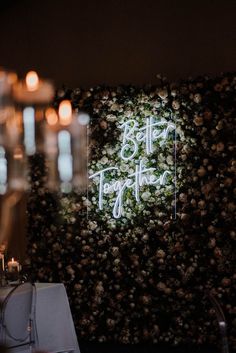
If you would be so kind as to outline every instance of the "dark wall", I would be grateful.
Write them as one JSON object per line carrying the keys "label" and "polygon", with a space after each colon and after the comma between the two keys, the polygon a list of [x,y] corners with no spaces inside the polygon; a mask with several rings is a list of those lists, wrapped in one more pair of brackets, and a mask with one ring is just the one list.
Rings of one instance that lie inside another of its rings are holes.
{"label": "dark wall", "polygon": [[217,74],[223,72],[236,70],[236,53],[235,49],[236,35],[235,21],[236,1],[232,0],[200,0],[196,1],[180,0],[145,0],[117,0],[83,1],[79,0],[37,1],[22,0],[16,1],[1,1],[0,14],[0,65],[16,69],[21,75],[29,69],[34,68],[42,74],[55,80],[58,86],[65,84],[70,87],[83,86],[91,86],[102,83],[113,85],[124,83],[140,84],[152,82],[156,84],[156,74],[162,73],[172,80],[205,73]]}

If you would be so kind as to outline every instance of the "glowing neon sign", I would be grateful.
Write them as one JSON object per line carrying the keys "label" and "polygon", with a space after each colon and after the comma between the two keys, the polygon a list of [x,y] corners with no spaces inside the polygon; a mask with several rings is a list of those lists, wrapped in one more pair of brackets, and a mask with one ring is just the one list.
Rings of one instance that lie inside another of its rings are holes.
{"label": "glowing neon sign", "polygon": [[[174,123],[170,122],[166,122],[165,120],[155,121],[153,116],[146,118],[146,126],[139,128],[137,121],[133,120],[129,120],[120,126],[124,129],[122,148],[120,154],[121,158],[126,161],[131,160],[137,155],[138,151],[138,145],[143,142],[145,145],[146,154],[149,155],[155,151],[153,145],[155,141],[160,140],[166,140],[170,131],[174,131],[175,127]],[[125,156],[125,150],[133,150],[129,156]]]}
{"label": "glowing neon sign", "polygon": [[103,208],[105,195],[111,194],[115,194],[113,209],[112,211],[114,218],[120,218],[124,213],[123,205],[124,205],[125,192],[129,189],[133,189],[133,194],[136,202],[140,202],[140,189],[144,186],[152,185],[154,186],[159,185],[161,186],[166,184],[167,176],[171,174],[171,172],[167,170],[160,172],[156,167],[146,167],[143,159],[134,159],[138,157],[140,148],[144,147],[146,155],[150,155],[154,152],[155,146],[155,142],[158,141],[160,145],[163,144],[173,130],[175,130],[175,124],[162,119],[157,121],[152,116],[146,118],[145,125],[140,127],[136,120],[129,120],[121,125],[120,128],[123,129],[123,137],[121,149],[119,154],[121,159],[127,163],[135,160],[135,171],[127,175],[127,177],[123,179],[113,180],[108,183],[108,177],[111,171],[120,171],[118,166],[112,166],[96,172],[89,177],[90,179],[99,178],[99,197],[98,204],[101,211]]}

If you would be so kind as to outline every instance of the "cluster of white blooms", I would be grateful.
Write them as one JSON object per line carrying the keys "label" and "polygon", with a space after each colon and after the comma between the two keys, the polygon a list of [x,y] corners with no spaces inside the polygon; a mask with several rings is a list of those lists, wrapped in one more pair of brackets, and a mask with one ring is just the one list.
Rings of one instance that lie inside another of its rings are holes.
{"label": "cluster of white blooms", "polygon": [[[217,345],[218,339],[218,328],[210,301],[202,295],[207,290],[220,301],[228,321],[228,335],[232,350],[236,348],[235,268],[236,255],[235,250],[236,232],[234,228],[235,220],[235,178],[236,174],[235,145],[236,138],[235,97],[236,78],[233,73],[215,79],[205,77],[184,82],[177,87],[161,79],[161,88],[154,87],[146,89],[130,87],[79,89],[62,93],[58,99],[71,97],[75,109],[89,111],[91,116],[89,176],[106,168],[120,167],[105,174],[102,210],[98,208],[98,192],[101,181],[96,177],[89,181],[87,192],[82,195],[76,192],[70,195],[51,195],[43,186],[45,175],[42,160],[36,155],[32,161],[32,191],[29,197],[28,210],[28,264],[33,280],[45,282],[62,282],[66,285],[79,338],[92,341],[118,341],[122,343],[137,343],[143,341],[175,345],[185,343]],[[150,128],[151,117],[159,117],[161,121],[174,123],[177,142],[173,150],[173,131],[168,135],[169,130],[162,129],[161,136],[169,135],[162,145],[159,133]],[[143,173],[143,166],[171,172],[165,185],[149,185],[156,179]],[[124,214],[116,219],[110,211],[117,200],[117,192],[124,183],[126,187],[123,197]],[[148,183],[136,189],[129,187],[128,175],[135,175],[137,167]],[[146,125],[154,143],[149,140],[143,141],[145,129],[140,131]],[[177,193],[173,192],[172,176],[176,176]],[[126,126],[126,139],[121,135]]]}

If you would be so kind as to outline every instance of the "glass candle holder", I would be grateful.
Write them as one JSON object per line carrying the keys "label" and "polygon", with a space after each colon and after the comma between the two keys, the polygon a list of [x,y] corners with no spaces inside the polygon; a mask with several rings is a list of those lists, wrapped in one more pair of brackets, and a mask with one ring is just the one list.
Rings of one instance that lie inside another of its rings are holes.
{"label": "glass candle holder", "polygon": [[20,263],[13,258],[9,261],[8,260],[7,267],[6,278],[9,284],[16,284],[20,282]]}
{"label": "glass candle holder", "polygon": [[20,118],[16,111],[13,96],[13,86],[17,83],[17,78],[16,74],[11,72],[0,70],[0,246],[7,246],[9,238],[14,207],[21,198],[28,185],[27,182],[27,168],[26,159],[24,151],[23,141],[22,126]]}
{"label": "glass candle holder", "polygon": [[21,119],[16,110],[12,93],[14,84],[17,82],[17,77],[15,73],[4,71],[0,71],[0,194],[5,194],[9,190],[23,190],[27,187],[26,170],[26,162],[24,150]]}
{"label": "glass candle holder", "polygon": [[30,71],[26,76],[25,80],[18,81],[13,87],[13,94],[22,128],[23,136],[23,141],[27,157],[28,156],[32,156],[37,152],[42,153],[44,149],[44,132],[45,112],[51,103],[54,96],[54,88],[51,82],[39,78],[36,72]]}
{"label": "glass candle holder", "polygon": [[88,153],[87,132],[89,120],[89,115],[82,112],[73,112],[70,101],[65,100],[60,103],[58,115],[56,111],[51,109],[46,112],[46,116],[47,124],[45,124],[45,146],[46,158],[48,169],[48,185],[49,189],[56,190],[60,189],[63,193],[68,193],[73,189],[81,192],[85,190],[87,186],[87,159]]}

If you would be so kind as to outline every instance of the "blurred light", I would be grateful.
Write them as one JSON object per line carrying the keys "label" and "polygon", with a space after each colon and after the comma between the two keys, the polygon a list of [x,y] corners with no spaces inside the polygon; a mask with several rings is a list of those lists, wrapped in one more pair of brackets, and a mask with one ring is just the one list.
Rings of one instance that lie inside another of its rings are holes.
{"label": "blurred light", "polygon": [[16,73],[13,72],[9,72],[8,75],[7,80],[10,85],[15,84],[18,78]]}
{"label": "blurred light", "polygon": [[72,180],[72,159],[71,155],[66,155],[62,154],[64,155],[59,155],[58,162],[58,167],[61,180],[65,182],[68,182]]}
{"label": "blurred light", "polygon": [[35,120],[38,122],[43,120],[44,118],[44,110],[39,108],[38,106],[37,109],[35,111]]}
{"label": "blurred light", "polygon": [[14,156],[14,159],[18,160],[23,159],[23,152],[21,147],[16,147],[14,151],[13,158]]}
{"label": "blurred light", "polygon": [[86,113],[78,113],[78,120],[79,124],[84,125],[88,125],[88,124],[90,120],[90,116]]}
{"label": "blurred light", "polygon": [[6,192],[7,186],[7,160],[5,154],[6,154],[5,151],[4,147],[0,146],[0,194],[4,194]]}
{"label": "blurred light", "polygon": [[26,78],[26,85],[28,90],[30,91],[34,91],[38,89],[39,83],[39,79],[37,73],[35,71],[31,71],[27,73]]}
{"label": "blurred light", "polygon": [[60,124],[64,126],[66,126],[70,124],[72,120],[72,108],[71,104],[69,100],[64,100],[60,103],[59,108],[59,114]]}
{"label": "blurred light", "polygon": [[0,107],[0,124],[5,123],[8,117],[8,107],[3,107],[5,108]]}
{"label": "blurred light", "polygon": [[45,113],[47,122],[50,126],[56,125],[58,121],[58,116],[55,110],[56,109],[50,108],[48,108]]}
{"label": "blurred light", "polygon": [[24,142],[27,155],[32,155],[34,154],[36,150],[35,139],[35,121],[34,114],[35,112],[33,107],[26,107],[23,111],[24,132]]}
{"label": "blurred light", "polygon": [[71,154],[71,137],[69,132],[65,130],[63,130],[59,132],[58,137],[58,141],[59,153],[62,154]]}
{"label": "blurred light", "polygon": [[58,159],[58,167],[60,178],[62,182],[69,182],[72,180],[73,174],[72,156],[71,153],[71,136],[69,132],[64,130],[59,132],[58,137],[59,156]]}

